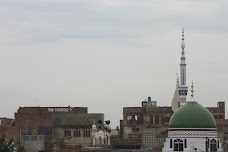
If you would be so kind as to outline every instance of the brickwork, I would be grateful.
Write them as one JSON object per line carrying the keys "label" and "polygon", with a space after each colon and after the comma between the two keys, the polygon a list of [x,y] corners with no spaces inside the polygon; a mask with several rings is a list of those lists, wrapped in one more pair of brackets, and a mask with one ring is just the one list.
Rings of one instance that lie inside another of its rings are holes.
{"label": "brickwork", "polygon": [[13,139],[14,140],[18,138],[17,130],[15,126],[5,125],[1,125],[0,128],[0,137],[2,137],[4,135],[7,140],[9,140]]}
{"label": "brickwork", "polygon": [[[77,113],[81,113],[86,114],[87,112],[87,107],[19,107],[19,108],[15,114],[15,125],[17,129],[17,134],[35,134],[44,135],[45,141],[44,139],[45,145],[45,150],[47,151],[51,151],[53,145],[52,144],[52,134],[53,120],[54,114],[66,114],[73,113],[71,114]],[[19,142],[19,135],[17,139]]]}

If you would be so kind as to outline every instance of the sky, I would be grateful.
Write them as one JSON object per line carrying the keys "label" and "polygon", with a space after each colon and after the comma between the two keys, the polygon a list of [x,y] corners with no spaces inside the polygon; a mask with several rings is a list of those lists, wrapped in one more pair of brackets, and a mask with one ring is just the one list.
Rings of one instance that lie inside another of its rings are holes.
{"label": "sky", "polygon": [[[143,100],[150,96],[157,101],[158,106],[171,106],[172,100],[176,85],[176,73],[179,73],[179,68],[181,52],[181,30],[185,28],[185,46],[187,69],[187,84],[189,88],[194,80],[195,100],[205,107],[217,106],[217,101],[228,101],[228,54],[227,50],[228,34],[228,0],[222,0],[130,0],[15,0],[0,0],[0,88],[0,117],[7,117],[14,118],[14,114],[19,107],[36,106],[59,106],[88,107],[88,113],[105,113],[105,119],[111,120],[111,127],[119,126],[119,120],[123,118],[122,113],[123,107],[140,107]],[[187,98],[190,100],[190,90]]]}

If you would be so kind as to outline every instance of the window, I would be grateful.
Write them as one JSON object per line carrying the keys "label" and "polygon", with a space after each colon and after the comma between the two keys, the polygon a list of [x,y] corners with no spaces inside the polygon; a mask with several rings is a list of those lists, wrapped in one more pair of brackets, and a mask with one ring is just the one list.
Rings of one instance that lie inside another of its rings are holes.
{"label": "window", "polygon": [[178,139],[174,140],[174,151],[183,151],[183,141],[181,139]]}
{"label": "window", "polygon": [[213,152],[217,152],[216,141],[217,140],[213,139],[210,141],[210,151]]}
{"label": "window", "polygon": [[31,140],[37,140],[37,136],[31,136]]}
{"label": "window", "polygon": [[150,124],[153,124],[153,115],[150,115]]}
{"label": "window", "polygon": [[187,148],[187,141],[188,140],[184,139],[184,148]]}
{"label": "window", "polygon": [[218,146],[217,146],[219,149],[219,138],[217,142]]}
{"label": "window", "polygon": [[158,125],[159,123],[159,115],[155,115],[155,124]]}
{"label": "window", "polygon": [[172,148],[172,139],[170,139],[170,148]]}
{"label": "window", "polygon": [[161,115],[161,123],[163,126],[164,122],[164,117],[165,116]]}
{"label": "window", "polygon": [[84,128],[84,137],[90,137],[90,128]]}
{"label": "window", "polygon": [[74,128],[74,137],[81,137],[81,129],[80,128],[76,128],[75,130]]}
{"label": "window", "polygon": [[71,136],[71,129],[67,128],[65,128],[65,132],[64,133],[65,137]]}

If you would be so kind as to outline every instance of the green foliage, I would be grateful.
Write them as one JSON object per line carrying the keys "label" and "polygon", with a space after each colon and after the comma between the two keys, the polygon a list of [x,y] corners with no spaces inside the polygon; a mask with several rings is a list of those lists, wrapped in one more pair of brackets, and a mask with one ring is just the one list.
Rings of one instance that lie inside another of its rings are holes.
{"label": "green foliage", "polygon": [[6,142],[5,136],[2,136],[0,139],[0,152],[13,152],[15,148],[15,145],[13,140],[7,141]]}

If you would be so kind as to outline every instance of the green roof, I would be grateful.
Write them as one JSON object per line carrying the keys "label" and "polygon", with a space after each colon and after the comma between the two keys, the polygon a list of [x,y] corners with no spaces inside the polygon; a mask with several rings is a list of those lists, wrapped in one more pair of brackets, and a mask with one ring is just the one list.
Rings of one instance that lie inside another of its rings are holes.
{"label": "green roof", "polygon": [[196,102],[195,101],[193,102],[188,102],[177,110],[172,116],[169,122],[169,128],[216,128],[216,123],[214,118],[210,111]]}

